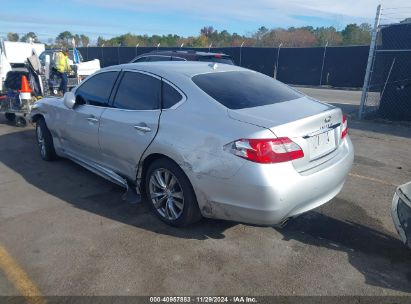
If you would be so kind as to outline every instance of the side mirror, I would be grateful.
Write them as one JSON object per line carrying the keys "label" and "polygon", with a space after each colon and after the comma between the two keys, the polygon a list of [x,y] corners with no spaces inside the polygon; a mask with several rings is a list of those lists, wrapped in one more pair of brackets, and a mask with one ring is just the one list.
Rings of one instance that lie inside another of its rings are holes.
{"label": "side mirror", "polygon": [[64,96],[64,105],[68,108],[72,110],[76,103],[76,99],[75,96],[72,92],[66,92]]}

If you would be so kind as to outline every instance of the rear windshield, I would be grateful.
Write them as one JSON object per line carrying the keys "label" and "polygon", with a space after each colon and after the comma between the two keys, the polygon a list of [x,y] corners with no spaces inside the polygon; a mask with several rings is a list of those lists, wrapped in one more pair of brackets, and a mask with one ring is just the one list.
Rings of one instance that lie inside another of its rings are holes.
{"label": "rear windshield", "polygon": [[229,109],[238,109],[249,108],[273,104],[295,99],[303,96],[286,85],[269,77],[259,73],[250,71],[231,71],[229,72],[224,72],[210,73],[197,75],[192,78],[195,84],[217,101]]}
{"label": "rear windshield", "polygon": [[216,57],[214,56],[202,56],[200,57],[199,57],[198,61],[207,62],[214,62],[221,63],[225,64],[234,65],[234,64],[231,58],[227,56]]}

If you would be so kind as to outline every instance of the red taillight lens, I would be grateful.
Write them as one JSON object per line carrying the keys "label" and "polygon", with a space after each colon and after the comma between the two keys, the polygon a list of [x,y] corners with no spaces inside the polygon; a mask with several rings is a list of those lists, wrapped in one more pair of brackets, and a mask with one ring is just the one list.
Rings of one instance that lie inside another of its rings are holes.
{"label": "red taillight lens", "polygon": [[341,139],[342,139],[347,135],[348,131],[348,127],[347,116],[345,115],[343,115],[341,129],[342,130],[341,135]]}
{"label": "red taillight lens", "polygon": [[241,139],[228,145],[231,153],[251,161],[259,163],[276,163],[289,161],[304,157],[304,154],[300,146],[288,138],[284,137],[283,138],[269,139]]}

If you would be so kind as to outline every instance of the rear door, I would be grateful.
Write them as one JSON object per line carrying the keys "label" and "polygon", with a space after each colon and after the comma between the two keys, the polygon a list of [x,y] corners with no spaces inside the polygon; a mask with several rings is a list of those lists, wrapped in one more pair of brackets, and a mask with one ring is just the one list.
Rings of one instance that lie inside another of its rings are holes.
{"label": "rear door", "polygon": [[160,105],[161,95],[161,78],[147,73],[130,70],[131,71],[124,71],[112,102],[112,106],[105,111],[101,117],[99,136],[99,141],[102,151],[103,163],[107,167],[130,178],[135,179],[136,168],[142,155],[155,136],[158,128],[161,109]]}
{"label": "rear door", "polygon": [[66,152],[73,156],[78,157],[84,160],[90,160],[94,162],[101,162],[100,149],[98,141],[98,134],[100,119],[102,114],[107,107],[110,95],[115,82],[119,74],[118,70],[100,73],[93,76],[84,82],[75,92],[76,98],[76,106],[71,110],[64,112],[64,117],[61,117],[60,132],[63,146]]}

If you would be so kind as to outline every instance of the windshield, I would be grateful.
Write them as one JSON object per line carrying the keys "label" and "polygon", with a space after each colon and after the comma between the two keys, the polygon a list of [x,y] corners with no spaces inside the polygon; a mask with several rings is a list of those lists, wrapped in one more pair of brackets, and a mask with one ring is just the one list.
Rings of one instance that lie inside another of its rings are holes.
{"label": "windshield", "polygon": [[299,98],[303,96],[286,85],[274,79],[260,73],[249,71],[231,71],[227,72],[220,72],[203,74],[197,75],[192,78],[193,82],[205,92],[221,104],[230,109],[239,109],[255,107],[273,104]]}

